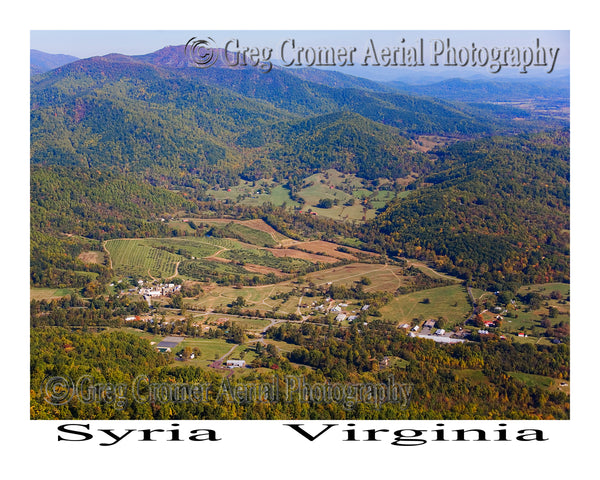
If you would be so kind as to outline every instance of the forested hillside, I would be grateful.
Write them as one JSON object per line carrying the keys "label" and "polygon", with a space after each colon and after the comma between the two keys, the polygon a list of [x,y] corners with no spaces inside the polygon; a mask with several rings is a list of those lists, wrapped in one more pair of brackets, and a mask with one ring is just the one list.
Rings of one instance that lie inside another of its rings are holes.
{"label": "forested hillside", "polygon": [[373,223],[374,229],[383,234],[380,238],[387,248],[397,249],[399,254],[414,257],[422,256],[433,261],[439,267],[467,279],[477,279],[483,285],[496,284],[501,286],[569,280],[569,132],[561,132],[532,136],[500,137],[459,143],[437,152],[436,172],[423,177],[420,188],[407,197],[393,201]]}
{"label": "forested hillside", "polygon": [[[170,47],[159,55],[136,57],[113,55],[80,60],[32,78],[31,92],[31,154],[33,163],[88,166],[141,172],[156,179],[162,176],[174,183],[181,182],[180,174],[200,176],[210,184],[231,182],[244,168],[272,176],[281,170],[288,171],[291,161],[281,163],[276,160],[299,148],[300,169],[328,168],[323,159],[334,151],[334,159],[327,161],[345,171],[366,173],[365,160],[373,165],[370,175],[394,176],[410,169],[410,162],[423,163],[420,157],[397,151],[399,145],[406,145],[406,137],[421,134],[454,135],[464,136],[517,131],[535,126],[495,117],[484,111],[455,105],[433,99],[361,88],[361,81],[349,81],[339,88],[311,82],[282,69],[275,69],[266,76],[250,68],[213,68],[205,70],[182,67],[183,47]],[[400,171],[385,165],[394,164],[400,154],[403,165]],[[264,142],[273,136],[273,131],[279,132],[272,143]],[[315,132],[324,121],[323,131]],[[328,129],[340,130],[335,136]]]}

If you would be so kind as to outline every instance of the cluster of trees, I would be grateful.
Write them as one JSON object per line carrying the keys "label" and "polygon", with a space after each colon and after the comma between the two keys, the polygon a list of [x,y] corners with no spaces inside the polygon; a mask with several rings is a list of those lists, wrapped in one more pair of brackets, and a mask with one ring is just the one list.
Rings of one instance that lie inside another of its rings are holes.
{"label": "cluster of trees", "polygon": [[69,327],[117,327],[122,325],[124,317],[140,315],[148,311],[148,304],[143,301],[133,301],[130,297],[113,294],[106,296],[96,296],[89,300],[83,300],[76,292],[61,298],[49,301],[32,299],[30,303],[30,319],[32,328],[48,326]]}
{"label": "cluster of trees", "polygon": [[[568,348],[563,346],[541,348],[531,345],[516,345],[494,342],[443,347],[397,334],[393,330],[379,327],[372,330],[339,332],[334,335],[315,325],[283,325],[273,333],[277,339],[301,343],[289,355],[282,355],[274,345],[257,342],[252,366],[264,368],[226,379],[217,372],[191,366],[185,368],[169,366],[174,356],[159,353],[146,342],[133,335],[117,332],[95,334],[69,331],[58,328],[34,329],[31,334],[31,415],[33,419],[297,419],[322,418],[375,419],[565,419],[569,417],[568,394],[527,385],[511,376],[508,372],[522,372],[568,378]],[[349,405],[338,402],[310,402],[283,395],[263,401],[251,398],[246,401],[237,400],[223,393],[239,386],[243,389],[251,385],[280,383],[280,392],[285,392],[285,380],[288,374],[300,378],[308,385],[333,383],[344,384],[412,384],[413,390],[407,407],[390,402],[379,405],[359,401]],[[100,396],[88,402],[68,384],[64,386],[70,394],[64,403],[52,402],[52,395],[60,395],[61,391],[44,388],[49,378],[62,377],[76,382],[84,376],[93,379],[93,385],[123,385],[122,400],[118,405],[113,396]],[[138,383],[140,376],[155,384],[177,387],[199,384],[209,385],[206,399],[182,401],[158,396],[150,399],[147,389],[133,394],[136,387],[147,387],[147,383]],[[386,354],[402,355],[405,366],[379,367],[380,356]],[[459,372],[480,369],[485,377],[485,382]],[[311,365],[310,369],[291,364]]]}

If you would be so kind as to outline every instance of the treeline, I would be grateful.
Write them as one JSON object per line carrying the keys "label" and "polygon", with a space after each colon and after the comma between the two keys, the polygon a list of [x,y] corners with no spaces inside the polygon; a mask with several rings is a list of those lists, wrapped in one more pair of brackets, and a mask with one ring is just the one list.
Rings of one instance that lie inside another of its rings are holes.
{"label": "treeline", "polygon": [[[401,346],[392,334],[378,337],[382,347],[373,344],[373,334],[362,335],[348,331],[348,338],[328,337],[319,347],[300,347],[284,358],[275,346],[256,344],[254,365],[269,369],[227,378],[213,371],[191,366],[185,368],[168,366],[175,358],[170,354],[160,354],[145,341],[133,335],[117,332],[94,334],[53,328],[31,330],[31,419],[42,419],[368,419],[565,419],[569,417],[568,397],[565,393],[526,385],[507,374],[505,370],[491,368],[494,358],[504,353],[517,354],[505,367],[515,371],[536,358],[542,358],[533,369],[539,373],[547,368],[546,357],[554,355],[557,363],[546,369],[556,373],[553,367],[564,368],[566,354],[557,348],[534,352],[511,345],[515,351],[503,352],[491,344],[442,348],[429,342],[406,339],[401,349],[409,359],[405,367],[376,368],[372,355],[382,348]],[[235,388],[246,389],[254,386],[278,384],[279,392],[285,392],[288,379],[300,380],[310,387],[320,388],[329,385],[372,385],[411,384],[412,391],[408,405],[386,401],[380,405],[352,396],[336,401],[302,401],[296,396],[237,398],[231,395]],[[478,381],[456,373],[465,368],[479,368],[483,364],[486,381]],[[181,394],[194,385],[204,385],[206,396],[193,398]],[[48,388],[48,383],[59,377],[66,379],[58,388]],[[291,365],[290,360],[315,366],[311,369]],[[104,385],[119,387],[108,392],[99,388]],[[290,330],[280,336],[289,339],[295,334]],[[306,331],[300,337],[310,339],[312,332]],[[319,328],[303,324],[301,328]]]}
{"label": "treeline", "polygon": [[346,379],[353,374],[370,371],[386,356],[397,356],[409,362],[415,362],[423,368],[438,369],[474,369],[507,374],[514,371],[565,379],[569,378],[569,347],[565,345],[539,346],[528,344],[516,344],[495,340],[444,345],[408,337],[404,331],[400,331],[393,326],[374,320],[366,326],[353,325],[351,328],[332,331],[327,327],[311,324],[296,325],[288,323],[276,326],[269,330],[267,337],[299,346],[287,356],[291,361],[308,365],[320,370],[327,376]]}
{"label": "treeline", "polygon": [[97,327],[119,327],[123,325],[123,319],[128,316],[134,316],[142,314],[148,311],[148,304],[144,301],[133,301],[130,297],[111,294],[106,296],[98,295],[88,300],[83,299],[75,292],[62,298],[48,301],[32,299],[30,303],[30,320],[32,328],[36,328],[49,326],[56,327],[76,327],[85,329]]}

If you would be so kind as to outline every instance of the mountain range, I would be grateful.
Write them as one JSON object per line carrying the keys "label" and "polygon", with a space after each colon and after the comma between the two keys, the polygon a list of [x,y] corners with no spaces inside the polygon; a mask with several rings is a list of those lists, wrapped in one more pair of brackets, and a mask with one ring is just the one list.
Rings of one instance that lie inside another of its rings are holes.
{"label": "mountain range", "polygon": [[[40,226],[57,205],[41,192],[62,191],[76,205],[63,225],[88,225],[77,233],[95,236],[90,218],[100,219],[107,211],[118,226],[102,221],[103,237],[137,232],[150,232],[157,227],[139,222],[126,202],[86,203],[87,210],[77,209],[80,195],[102,181],[116,193],[124,182],[131,181],[137,211],[148,217],[162,213],[166,205],[191,208],[190,198],[203,199],[203,192],[212,187],[233,187],[243,180],[273,179],[281,185],[299,185],[304,177],[333,168],[369,181],[405,179],[409,194],[397,197],[356,235],[391,254],[426,258],[452,274],[499,284],[568,279],[569,185],[568,80],[521,82],[451,80],[429,85],[384,84],[331,71],[274,67],[268,74],[252,67],[230,67],[219,61],[207,69],[195,68],[181,45],[138,56],[113,54],[68,62],[31,78],[31,160],[36,188],[33,197]],[[159,188],[164,199],[153,207],[151,199],[159,194],[145,187]],[[76,177],[90,178],[84,185]]]}
{"label": "mountain range", "polygon": [[33,49],[30,49],[30,74],[33,75],[39,74],[78,60],[78,57],[61,54],[52,54]]}
{"label": "mountain range", "polygon": [[[228,67],[220,62],[207,69],[193,68],[182,46],[165,48],[147,55],[131,56],[116,54],[77,60],[31,78],[31,159],[33,163],[68,165],[109,166],[127,170],[156,170],[163,176],[170,168],[180,168],[192,173],[203,171],[209,179],[213,177],[215,168],[238,175],[249,171],[271,176],[282,170],[336,168],[373,177],[409,172],[411,163],[423,164],[423,157],[408,148],[406,139],[431,134],[458,137],[516,133],[540,128],[539,119],[529,111],[500,105],[452,103],[446,100],[399,92],[390,86],[339,73],[308,69],[294,70],[276,67],[266,74],[252,67]],[[306,160],[299,166],[290,161],[278,162],[277,158],[289,158],[290,147],[296,157]],[[385,164],[402,164],[399,169],[386,167]]]}

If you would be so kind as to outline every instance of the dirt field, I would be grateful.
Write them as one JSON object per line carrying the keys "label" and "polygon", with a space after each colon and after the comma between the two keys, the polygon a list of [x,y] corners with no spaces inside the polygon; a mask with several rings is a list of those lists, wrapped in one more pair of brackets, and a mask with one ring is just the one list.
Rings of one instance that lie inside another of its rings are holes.
{"label": "dirt field", "polygon": [[104,260],[104,256],[103,252],[95,251],[87,251],[81,253],[77,258],[85,263],[92,264],[102,264]]}
{"label": "dirt field", "polygon": [[[306,242],[300,242],[295,244],[295,247],[303,250],[307,250],[311,252],[321,252],[327,255],[341,259],[353,260],[357,260],[357,257],[349,253],[339,251],[338,249],[341,245],[325,241],[310,241]],[[353,253],[364,253],[369,255],[376,256],[377,254],[369,252],[364,252],[355,248],[349,247],[343,247]]]}
{"label": "dirt field", "polygon": [[242,267],[246,270],[253,273],[266,274],[272,273],[278,276],[283,275],[283,272],[280,270],[275,268],[264,266],[253,264],[246,264]]}
{"label": "dirt field", "polygon": [[268,233],[272,237],[274,241],[279,242],[286,240],[291,240],[286,237],[282,234],[278,232],[265,222],[261,219],[255,219],[251,220],[239,221],[239,223],[253,229],[261,231]]}
{"label": "dirt field", "polygon": [[267,248],[266,250],[270,251],[274,256],[279,257],[287,257],[300,259],[309,261],[315,263],[319,262],[328,263],[336,263],[341,259],[330,256],[319,255],[301,251],[296,249],[284,248]]}

